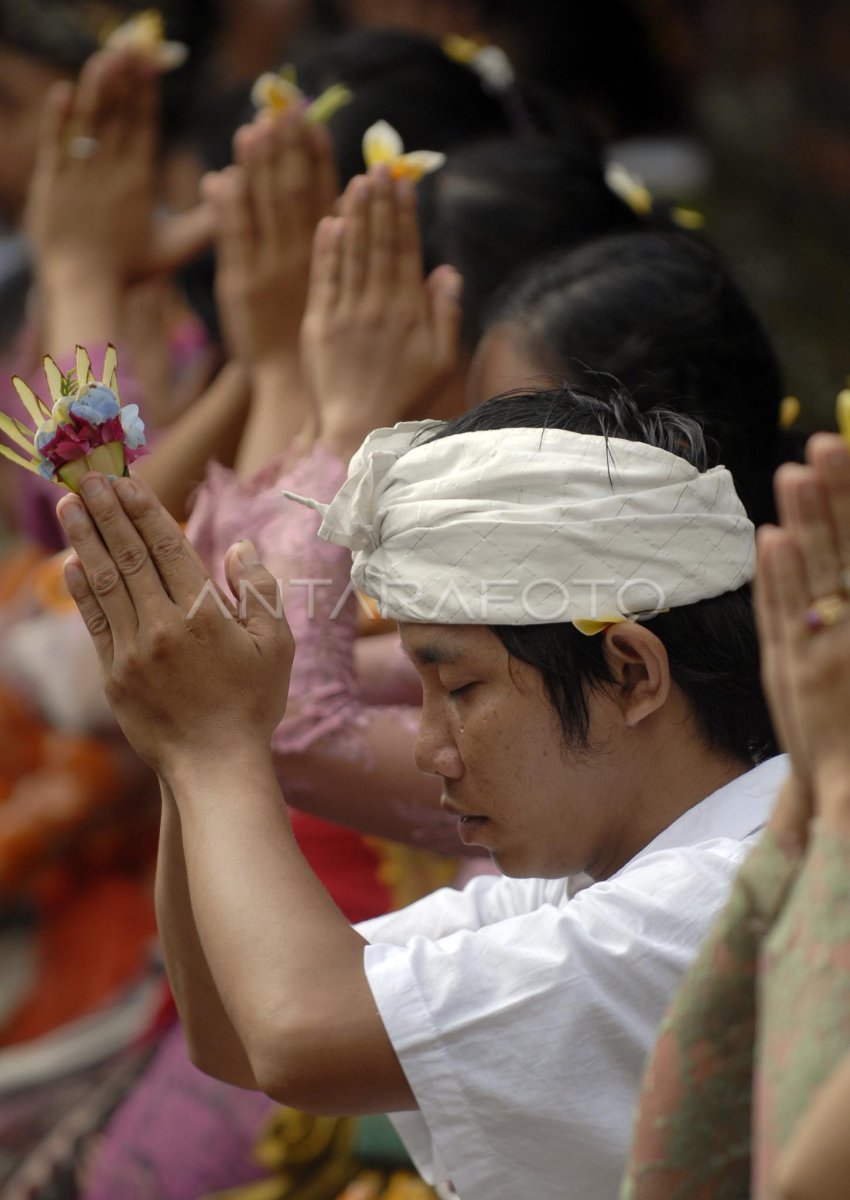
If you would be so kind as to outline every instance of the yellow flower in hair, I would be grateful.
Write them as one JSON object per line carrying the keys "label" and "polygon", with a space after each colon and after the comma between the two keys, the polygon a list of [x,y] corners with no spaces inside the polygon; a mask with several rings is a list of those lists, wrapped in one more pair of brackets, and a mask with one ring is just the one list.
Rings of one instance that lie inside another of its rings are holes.
{"label": "yellow flower in hair", "polygon": [[385,121],[378,121],[367,130],[363,138],[363,155],[367,168],[383,164],[388,165],[392,178],[397,179],[407,178],[417,183],[424,175],[437,170],[445,164],[446,157],[443,153],[424,150],[405,153],[402,139],[395,129]]}
{"label": "yellow flower in hair", "polygon": [[46,404],[22,378],[15,376],[12,383],[33,424],[31,428],[9,415],[0,413],[0,431],[28,457],[0,442],[0,454],[25,469],[77,492],[82,476],[92,469],[112,475],[125,475],[127,465],[146,452],[144,428],[136,405],[120,406],[117,377],[117,353],[111,344],[105,353],[101,383],[96,380],[88,353],[83,347],[77,347],[75,369],[64,375],[51,356],[45,356],[43,363],[52,405]]}
{"label": "yellow flower in hair", "polygon": [[279,116],[294,110],[303,111],[305,118],[313,124],[325,123],[342,107],[352,99],[353,93],[342,84],[334,84],[311,102],[298,85],[295,68],[289,63],[276,72],[267,72],[260,75],[252,87],[251,100],[259,112],[273,116]]}
{"label": "yellow flower in hair", "polygon": [[449,34],[442,40],[442,47],[445,54],[454,61],[467,66],[471,65],[486,43],[481,36],[467,37],[456,34]]}
{"label": "yellow flower in hair", "polygon": [[702,229],[705,225],[705,218],[704,214],[697,210],[675,205],[670,211],[670,215],[675,224],[684,229],[691,230]]}
{"label": "yellow flower in hair", "polygon": [[478,36],[470,38],[451,33],[442,40],[442,48],[447,57],[460,64],[471,68],[480,78],[485,87],[492,92],[502,93],[515,83],[515,74],[507,54],[499,47],[488,43],[482,38]]}
{"label": "yellow flower in hair", "polygon": [[621,623],[627,620],[625,616],[617,615],[612,617],[599,619],[579,618],[574,618],[572,622],[577,631],[587,636],[594,636],[606,630],[609,626]]}
{"label": "yellow flower in hair", "polygon": [[107,51],[120,51],[131,50],[155,63],[163,71],[171,71],[183,65],[189,56],[189,49],[184,43],[166,40],[162,14],[157,9],[148,9],[134,15],[130,19],[114,28],[102,38],[102,48]]}
{"label": "yellow flower in hair", "polygon": [[850,385],[838,394],[836,402],[836,417],[839,431],[849,448],[850,446]]}
{"label": "yellow flower in hair", "polygon": [[799,417],[801,409],[801,405],[799,400],[796,396],[788,395],[781,401],[779,413],[779,428],[782,430],[789,430],[795,424]]}
{"label": "yellow flower in hair", "polygon": [[620,163],[612,161],[608,163],[605,169],[605,181],[609,188],[627,204],[639,216],[649,216],[652,212],[654,203],[652,194],[641,179]]}

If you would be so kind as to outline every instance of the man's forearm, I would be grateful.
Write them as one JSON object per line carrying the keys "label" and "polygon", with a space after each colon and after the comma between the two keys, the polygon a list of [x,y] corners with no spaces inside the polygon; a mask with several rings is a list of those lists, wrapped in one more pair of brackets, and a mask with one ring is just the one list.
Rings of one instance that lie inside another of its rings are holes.
{"label": "man's forearm", "polygon": [[189,888],[200,941],[213,978],[261,1089],[283,1102],[314,1111],[358,1112],[410,1106],[410,1093],[374,1005],[364,968],[365,940],[348,924],[306,863],[294,840],[266,748],[229,746],[221,762],[183,760],[168,778],[180,812]]}
{"label": "man's forearm", "polygon": [[[247,1055],[223,1006],[201,946],[193,915],[186,870],[179,813],[167,784],[161,782],[162,812],[156,882],[156,909],[161,942],[171,986],[184,1028],[191,1057],[196,1066],[228,1082],[249,1088],[257,1088]],[[214,1057],[209,1054],[210,1046],[216,1047]]]}

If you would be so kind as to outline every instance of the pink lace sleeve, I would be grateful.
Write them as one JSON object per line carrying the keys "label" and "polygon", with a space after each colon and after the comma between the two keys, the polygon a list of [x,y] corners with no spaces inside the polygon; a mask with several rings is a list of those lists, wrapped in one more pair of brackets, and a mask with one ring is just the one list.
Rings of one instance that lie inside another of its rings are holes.
{"label": "pink lace sleeve", "polygon": [[227,546],[244,537],[253,541],[267,567],[283,582],[286,612],[297,645],[287,715],[273,737],[273,748],[278,772],[287,800],[317,816],[347,824],[365,832],[454,855],[460,849],[454,824],[438,807],[440,784],[414,770],[413,754],[419,711],[411,696],[409,673],[397,670],[398,650],[383,646],[400,686],[400,703],[365,703],[380,691],[382,702],[395,699],[376,685],[374,667],[370,684],[364,688],[355,668],[357,601],[350,583],[350,552],[317,538],[318,514],[279,495],[282,488],[328,501],[345,480],[345,465],[318,446],[298,460],[292,454],[279,457],[248,481],[240,482],[229,470],[212,463],[197,495],[187,532],[216,580],[224,587],[222,562]]}

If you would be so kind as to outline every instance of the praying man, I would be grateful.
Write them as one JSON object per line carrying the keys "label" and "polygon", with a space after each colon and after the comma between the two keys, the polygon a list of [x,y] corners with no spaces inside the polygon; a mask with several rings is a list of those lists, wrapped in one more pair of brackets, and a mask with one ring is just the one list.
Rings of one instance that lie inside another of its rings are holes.
{"label": "praying man", "polygon": [[196,554],[144,484],[92,475],[58,509],[73,549],[65,576],[96,646],[106,691],[129,741],[160,776],[163,802],[156,904],[167,967],[194,1060],[204,1071],[320,1115],[389,1112],[419,1170],[442,1196],[473,1200],[611,1200],[624,1170],[641,1071],[669,999],[727,896],[733,876],[767,819],[786,772],[762,697],[749,586],[754,564],[754,533],[724,467],[709,467],[701,432],[688,418],[638,408],[616,390],[588,394],[559,389],[496,398],[453,421],[408,423],[372,432],[350,463],[347,481],[329,504],[279,497],[294,519],[311,523],[327,543],[353,551],[352,581],[394,621],[423,685],[416,765],[439,778],[461,841],[487,850],[502,873],[432,894],[406,909],[351,927],[337,910],[295,846],[269,751],[271,735],[284,713],[294,648],[274,578],[247,542],[230,547],[224,571],[240,609],[195,601],[209,582]]}

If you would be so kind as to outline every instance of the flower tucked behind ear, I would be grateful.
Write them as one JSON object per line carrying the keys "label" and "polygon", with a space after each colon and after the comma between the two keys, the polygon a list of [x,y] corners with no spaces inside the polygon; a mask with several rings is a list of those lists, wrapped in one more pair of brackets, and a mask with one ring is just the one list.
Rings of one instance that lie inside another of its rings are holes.
{"label": "flower tucked behind ear", "polygon": [[267,72],[260,75],[252,86],[251,101],[260,112],[273,116],[279,116],[293,110],[303,111],[305,118],[313,124],[326,123],[336,112],[353,98],[351,91],[342,84],[334,84],[311,102],[298,85],[295,68],[288,63],[277,72]]}
{"label": "flower tucked behind ear", "polygon": [[0,454],[28,470],[77,491],[80,480],[91,469],[111,475],[127,474],[127,465],[145,453],[144,427],[136,404],[121,408],[117,380],[117,353],[111,344],[106,351],[103,369],[104,382],[96,382],[87,350],[77,346],[75,369],[64,376],[50,355],[43,360],[52,406],[48,407],[22,378],[16,377],[11,381],[33,423],[32,429],[10,416],[0,413],[0,431],[13,443],[28,453],[29,459],[0,443]]}
{"label": "flower tucked behind ear", "polygon": [[383,163],[389,166],[391,176],[395,179],[407,178],[417,182],[425,175],[441,168],[447,159],[444,153],[426,150],[404,153],[404,146],[401,137],[394,128],[385,121],[378,121],[367,130],[363,138],[363,154],[367,169]]}
{"label": "flower tucked behind ear", "polygon": [[102,49],[109,51],[120,51],[131,50],[154,63],[163,71],[171,71],[183,65],[189,57],[189,49],[184,43],[166,40],[162,15],[157,9],[148,9],[136,14],[125,22],[110,30],[102,39]]}

